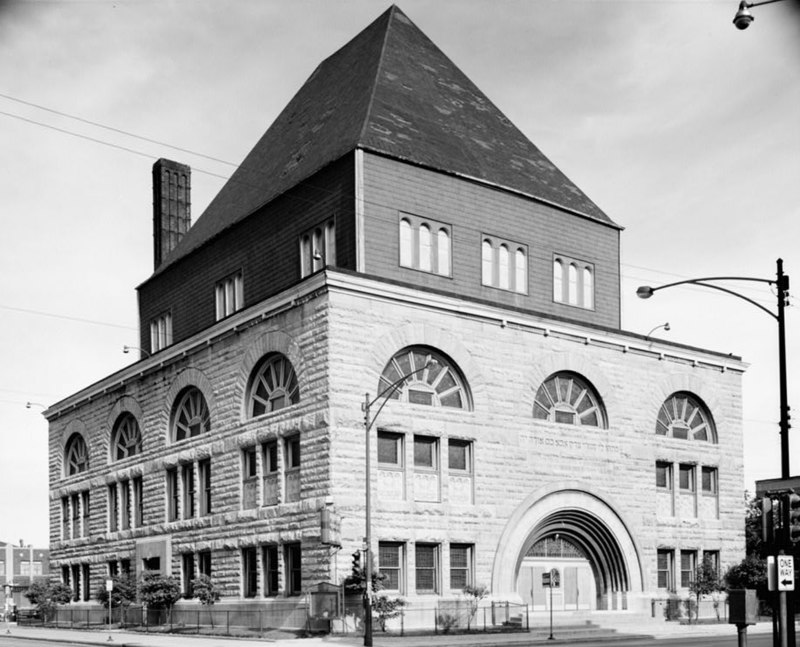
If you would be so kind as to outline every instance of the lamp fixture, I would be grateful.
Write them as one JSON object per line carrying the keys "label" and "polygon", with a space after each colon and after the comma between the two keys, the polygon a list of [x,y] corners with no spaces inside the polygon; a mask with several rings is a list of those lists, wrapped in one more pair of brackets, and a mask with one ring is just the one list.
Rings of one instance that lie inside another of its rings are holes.
{"label": "lamp fixture", "polygon": [[741,0],[739,7],[734,17],[733,22],[737,29],[742,30],[747,29],[754,20],[754,15],[748,10],[753,7],[781,1],[783,0],[763,0],[760,2],[747,2],[747,0]]}

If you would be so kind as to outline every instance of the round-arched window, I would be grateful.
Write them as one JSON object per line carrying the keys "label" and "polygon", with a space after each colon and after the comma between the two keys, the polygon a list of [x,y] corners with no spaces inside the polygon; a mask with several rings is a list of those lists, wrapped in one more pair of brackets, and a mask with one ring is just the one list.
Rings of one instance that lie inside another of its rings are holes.
{"label": "round-arched window", "polygon": [[210,413],[205,399],[200,390],[195,387],[187,387],[179,396],[174,409],[172,431],[173,442],[178,442],[195,437],[210,430]]}
{"label": "round-arched window", "polygon": [[279,410],[297,403],[299,399],[299,387],[295,371],[290,361],[281,354],[276,353],[267,356],[258,366],[251,381],[248,410],[249,417],[253,417]]}
{"label": "round-arched window", "polygon": [[560,372],[549,377],[538,389],[534,403],[534,418],[565,424],[600,427],[605,428],[606,424],[605,414],[599,396],[589,382],[576,374],[567,372]]}
{"label": "round-arched window", "polygon": [[[379,381],[378,394],[387,393],[389,398],[417,404],[465,409],[469,407],[469,399],[464,380],[460,373],[453,363],[441,354],[424,347],[409,347],[396,354],[385,367]],[[396,383],[396,388],[392,391],[392,385]]]}
{"label": "round-arched window", "polygon": [[112,440],[111,444],[112,456],[112,461],[118,461],[135,455],[141,453],[141,432],[136,418],[130,413],[127,412],[120,415],[116,421],[112,433]]}
{"label": "round-arched window", "polygon": [[78,474],[87,471],[89,466],[87,445],[82,435],[75,433],[69,438],[65,447],[65,472],[67,476]]}
{"label": "round-arched window", "polygon": [[656,424],[656,434],[681,439],[703,441],[716,443],[716,434],[711,416],[704,404],[695,396],[687,392],[678,392],[671,395],[662,405],[659,411]]}

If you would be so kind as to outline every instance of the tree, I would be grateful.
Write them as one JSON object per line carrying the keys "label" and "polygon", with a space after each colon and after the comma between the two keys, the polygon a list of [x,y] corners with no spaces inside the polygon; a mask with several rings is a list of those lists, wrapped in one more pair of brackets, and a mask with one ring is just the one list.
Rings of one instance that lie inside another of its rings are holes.
{"label": "tree", "polygon": [[157,573],[145,572],[139,585],[139,596],[142,602],[149,608],[166,609],[169,616],[175,603],[180,599],[182,595],[180,583],[174,576],[164,576]]}
{"label": "tree", "polygon": [[[701,599],[703,595],[709,595],[720,590],[722,587],[717,569],[715,563],[710,558],[706,557],[695,569],[693,579],[690,583],[690,592],[695,594],[697,605],[696,619],[699,618],[699,608]],[[689,611],[689,620],[691,623],[691,608]]]}
{"label": "tree", "polygon": [[755,497],[751,497],[746,490],[744,495],[746,508],[745,513],[745,531],[746,555],[754,555],[762,558],[766,557],[769,548],[762,539],[762,509],[761,500]]}
{"label": "tree", "polygon": [[96,589],[95,595],[95,599],[99,602],[106,608],[108,608],[110,598],[112,606],[125,608],[136,601],[137,591],[137,584],[134,576],[127,574],[120,574],[110,578],[113,582],[113,589],[110,596],[106,588],[105,581]]}
{"label": "tree", "polygon": [[487,596],[489,592],[488,587],[481,585],[474,586],[472,585],[468,585],[463,588],[463,595],[467,598],[468,602],[469,613],[467,623],[467,629],[469,630],[478,610],[480,600]]}
{"label": "tree", "polygon": [[378,624],[382,632],[386,632],[386,624],[389,619],[399,616],[402,612],[402,608],[408,603],[402,598],[390,598],[384,593],[373,596],[372,603],[372,609],[373,613],[377,618]]}
{"label": "tree", "polygon": [[33,604],[43,620],[46,620],[52,613],[58,604],[67,604],[72,600],[73,594],[72,590],[68,585],[59,582],[52,584],[48,582],[37,581],[31,584],[28,589],[24,592],[24,596]]}
{"label": "tree", "polygon": [[[220,598],[220,594],[210,576],[201,573],[197,578],[192,581],[193,598],[198,599],[204,606],[209,607],[214,605]],[[209,613],[212,629],[214,626],[214,620],[213,613]]]}
{"label": "tree", "polygon": [[753,554],[746,556],[739,564],[731,565],[724,576],[724,580],[726,589],[746,589],[744,588],[756,589],[759,598],[764,599],[767,595],[767,576],[765,560]]}

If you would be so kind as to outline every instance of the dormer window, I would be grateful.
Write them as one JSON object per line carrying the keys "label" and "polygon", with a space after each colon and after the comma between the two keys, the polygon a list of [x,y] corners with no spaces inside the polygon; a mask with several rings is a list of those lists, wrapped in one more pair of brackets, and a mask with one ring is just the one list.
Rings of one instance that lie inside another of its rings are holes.
{"label": "dormer window", "polygon": [[554,302],[590,310],[594,309],[594,266],[587,262],[574,259],[561,255],[555,255],[553,262],[553,298]]}
{"label": "dormer window", "polygon": [[443,276],[451,276],[451,227],[447,224],[403,213],[400,214],[399,229],[400,266],[414,269]]}
{"label": "dormer window", "polygon": [[170,313],[165,313],[152,320],[150,324],[150,331],[151,353],[159,351],[172,344],[172,319]]}
{"label": "dormer window", "polygon": [[482,285],[523,294],[527,294],[527,249],[524,245],[490,236],[483,235],[481,247],[482,267]]}
{"label": "dormer window", "polygon": [[218,321],[243,308],[243,284],[242,273],[239,272],[217,283],[215,287],[216,319]]}

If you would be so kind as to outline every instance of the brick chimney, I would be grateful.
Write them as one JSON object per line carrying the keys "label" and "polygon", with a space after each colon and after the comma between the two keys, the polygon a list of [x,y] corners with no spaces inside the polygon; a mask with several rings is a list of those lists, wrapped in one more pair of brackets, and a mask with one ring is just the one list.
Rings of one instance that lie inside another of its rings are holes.
{"label": "brick chimney", "polygon": [[191,225],[190,200],[190,192],[191,170],[189,166],[162,158],[153,164],[153,224],[154,246],[154,270],[158,268],[176,246]]}

